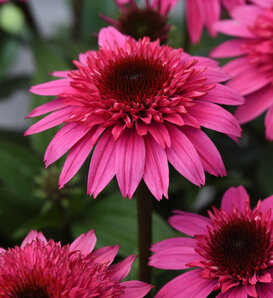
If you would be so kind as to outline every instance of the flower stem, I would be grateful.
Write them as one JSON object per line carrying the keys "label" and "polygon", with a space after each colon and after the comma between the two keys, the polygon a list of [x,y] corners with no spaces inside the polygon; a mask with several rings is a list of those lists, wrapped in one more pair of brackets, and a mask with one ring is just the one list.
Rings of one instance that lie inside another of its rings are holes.
{"label": "flower stem", "polygon": [[150,254],[150,249],[152,241],[152,218],[153,202],[153,198],[150,192],[144,182],[142,181],[139,186],[137,190],[137,201],[138,223],[138,237],[139,259],[139,280],[149,283],[151,283],[151,267],[147,265],[149,260]]}
{"label": "flower stem", "polygon": [[83,0],[73,0],[72,4],[73,6],[73,22],[71,34],[73,39],[77,40],[79,39],[81,34],[80,35],[81,20],[82,14]]}

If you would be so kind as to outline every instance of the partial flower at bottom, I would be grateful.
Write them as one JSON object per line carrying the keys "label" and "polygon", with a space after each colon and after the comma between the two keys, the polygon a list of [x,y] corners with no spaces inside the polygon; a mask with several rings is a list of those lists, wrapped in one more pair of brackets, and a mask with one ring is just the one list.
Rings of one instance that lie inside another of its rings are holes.
{"label": "partial flower at bottom", "polygon": [[60,176],[59,183],[61,188],[75,175],[94,148],[90,164],[87,190],[88,194],[97,196],[115,176],[123,196],[131,198],[142,179],[157,200],[168,197],[169,175],[168,160],[177,171],[187,179],[198,186],[205,184],[205,171],[216,176],[222,176],[226,174],[220,154],[213,143],[202,129],[204,127],[224,133],[236,140],[241,134],[241,129],[235,117],[217,104],[238,105],[243,103],[243,97],[220,83],[228,79],[225,73],[217,66],[217,62],[203,57],[192,57],[179,49],[174,49],[168,46],[160,46],[159,40],[152,42],[147,37],[136,41],[130,37],[123,35],[112,27],[101,29],[99,36],[99,51],[90,51],[80,55],[80,61],[74,61],[77,70],[54,72],[52,75],[63,78],[31,87],[30,92],[41,95],[56,95],[57,98],[33,110],[28,117],[35,117],[50,113],[27,130],[26,135],[38,133],[59,125],[63,125],[51,141],[45,153],[44,160],[47,167],[69,151]]}
{"label": "partial flower at bottom", "polygon": [[150,265],[162,269],[194,269],[180,275],[169,282],[157,293],[156,298],[164,297],[165,298],[184,297],[205,298],[213,291],[219,291],[218,298],[229,298],[233,297],[242,298],[256,297],[265,298],[272,297],[273,289],[273,235],[272,231],[273,221],[273,215],[271,209],[273,205],[273,196],[258,202],[257,206],[251,211],[249,197],[243,186],[228,188],[223,197],[220,210],[214,209],[208,212],[210,218],[187,212],[175,211],[175,215],[169,219],[170,226],[192,237],[181,237],[164,240],[153,245],[151,249],[154,253],[150,260]]}
{"label": "partial flower at bottom", "polygon": [[53,297],[67,297],[74,298],[79,297],[83,298],[100,297],[106,298],[113,297],[121,297],[136,298],[143,297],[151,290],[151,285],[138,281],[130,281],[122,282],[121,280],[126,277],[130,270],[135,257],[131,256],[116,264],[112,264],[119,248],[118,246],[104,247],[93,251],[96,241],[96,237],[93,230],[89,232],[81,235],[70,245],[61,246],[61,244],[52,240],[47,241],[42,232],[31,231],[24,240],[20,247],[10,248],[7,251],[1,248],[0,255],[0,297]]}

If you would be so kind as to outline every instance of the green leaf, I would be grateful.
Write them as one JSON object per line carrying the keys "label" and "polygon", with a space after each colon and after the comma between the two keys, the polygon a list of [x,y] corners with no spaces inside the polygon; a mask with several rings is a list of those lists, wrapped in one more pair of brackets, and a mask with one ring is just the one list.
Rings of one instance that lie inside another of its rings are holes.
{"label": "green leaf", "polygon": [[[97,244],[99,247],[117,244],[121,245],[119,253],[125,256],[127,256],[132,253],[137,254],[137,223],[136,200],[134,199],[130,200],[117,195],[108,198],[98,199],[98,201],[93,201],[88,211],[86,212],[84,220],[75,224],[72,228],[72,232],[74,237],[91,229],[95,229],[98,241]],[[158,214],[153,213],[153,242],[157,242],[161,240],[175,236],[175,232],[170,227]]]}

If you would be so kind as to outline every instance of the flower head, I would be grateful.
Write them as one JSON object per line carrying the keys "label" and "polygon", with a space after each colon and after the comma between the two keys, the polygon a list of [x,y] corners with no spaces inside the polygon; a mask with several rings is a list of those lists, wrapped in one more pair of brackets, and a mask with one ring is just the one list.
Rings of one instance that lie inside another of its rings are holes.
{"label": "flower head", "polygon": [[215,29],[220,32],[237,37],[236,39],[225,42],[213,50],[211,54],[214,57],[230,57],[241,56],[229,62],[222,68],[233,78],[226,84],[230,87],[244,95],[246,99],[245,105],[243,105],[236,110],[235,115],[241,124],[245,123],[255,118],[267,110],[268,110],[265,120],[266,132],[266,138],[273,141],[273,69],[272,65],[273,61],[273,0],[257,1],[251,0],[257,5],[246,5],[236,8],[232,13],[233,20],[229,20],[221,21],[215,24]]}
{"label": "flower head", "polygon": [[247,1],[243,0],[213,0],[209,1],[191,0],[186,0],[186,12],[187,26],[190,37],[192,43],[199,43],[202,33],[203,27],[206,27],[209,32],[211,36],[216,37],[216,31],[213,26],[214,23],[220,19],[221,9],[221,4],[230,12],[237,6],[244,4]]}
{"label": "flower head", "polygon": [[144,297],[151,288],[151,286],[143,282],[137,281],[132,281],[120,282],[129,272],[135,257],[130,256],[121,262],[116,264],[111,264],[113,261],[118,251],[118,246],[108,247],[104,247],[93,251],[96,241],[94,230],[79,236],[71,245],[61,246],[61,244],[50,240],[48,242],[41,232],[31,231],[24,240],[20,247],[10,248],[6,251],[1,248],[0,259],[0,297],[7,297],[103,297]]}
{"label": "flower head", "polygon": [[53,112],[27,129],[26,135],[40,132],[60,124],[65,124],[54,137],[46,150],[44,159],[47,167],[53,163],[70,149],[59,180],[60,188],[69,181],[79,169],[91,151],[92,147],[96,144],[91,161],[88,180],[88,193],[96,196],[111,180],[116,175],[122,195],[131,198],[142,178],[154,196],[160,201],[163,195],[168,196],[168,186],[169,180],[168,161],[184,176],[193,183],[200,186],[205,183],[204,170],[214,175],[225,175],[225,169],[218,151],[212,142],[202,130],[202,126],[227,134],[235,139],[240,136],[241,130],[235,117],[215,103],[232,104],[242,104],[243,98],[228,88],[218,83],[227,79],[226,75],[221,71],[216,62],[206,58],[192,57],[181,50],[175,50],[168,46],[160,46],[159,41],[152,42],[147,38],[137,41],[130,37],[126,37],[113,28],[102,29],[99,35],[100,51],[91,51],[80,55],[80,62],[75,61],[78,70],[62,72],[54,72],[53,75],[65,78],[32,87],[30,91],[42,95],[58,95],[56,99],[33,110],[28,117],[35,117],[46,113]]}
{"label": "flower head", "polygon": [[116,20],[110,18],[102,15],[100,15],[103,19],[124,34],[132,37],[137,40],[144,37],[149,37],[151,41],[155,41],[159,38],[162,44],[167,40],[168,34],[170,27],[167,23],[168,19],[168,15],[170,11],[176,4],[178,0],[155,0],[151,3],[149,3],[149,0],[146,0],[146,5],[142,8],[137,6],[134,0],[116,0],[116,4],[117,4],[121,11],[120,17]]}
{"label": "flower head", "polygon": [[177,277],[165,285],[158,293],[156,297],[175,297],[175,293],[181,295],[178,297],[188,297],[189,293],[194,297],[206,298],[213,290],[221,290],[217,297],[270,297],[273,290],[273,221],[271,209],[273,201],[273,196],[258,202],[257,206],[251,211],[249,197],[243,186],[229,188],[223,196],[220,211],[215,208],[209,213],[209,218],[187,212],[175,211],[176,215],[172,216],[169,221],[173,228],[192,237],[190,238],[176,238],[164,240],[153,245],[151,249],[155,254],[151,257],[150,265],[161,269],[177,269],[196,268]]}

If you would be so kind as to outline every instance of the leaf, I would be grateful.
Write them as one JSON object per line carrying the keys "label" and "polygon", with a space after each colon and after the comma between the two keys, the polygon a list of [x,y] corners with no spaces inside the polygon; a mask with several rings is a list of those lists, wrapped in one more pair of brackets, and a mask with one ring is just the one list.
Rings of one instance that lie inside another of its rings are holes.
{"label": "leaf", "polygon": [[[129,200],[128,198],[123,199],[122,196],[114,195],[108,198],[98,199],[98,201],[93,201],[89,209],[85,215],[85,219],[81,222],[76,223],[72,228],[72,232],[74,237],[91,229],[95,229],[98,241],[97,244],[99,247],[118,244],[121,245],[119,253],[125,256],[132,254],[137,254],[137,224],[136,199]],[[153,243],[168,238],[172,237],[176,234],[163,219],[157,214],[153,212]]]}

